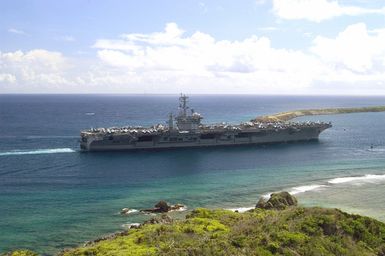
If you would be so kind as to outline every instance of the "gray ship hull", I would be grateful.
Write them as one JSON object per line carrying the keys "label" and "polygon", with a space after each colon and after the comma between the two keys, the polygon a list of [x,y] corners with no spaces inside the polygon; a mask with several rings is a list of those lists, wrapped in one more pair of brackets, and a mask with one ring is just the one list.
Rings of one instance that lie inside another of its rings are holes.
{"label": "gray ship hull", "polygon": [[204,118],[192,109],[187,106],[188,97],[182,94],[179,98],[179,114],[174,118],[172,112],[169,116],[168,127],[159,124],[148,128],[127,126],[119,128],[114,127],[92,129],[81,132],[80,148],[84,151],[108,151],[127,150],[150,149],[182,148],[191,147],[205,147],[258,144],[277,143],[282,143],[298,141],[302,141],[317,140],[321,132],[330,127],[332,123],[316,122],[290,123],[282,122],[261,122],[251,121],[237,125],[219,124],[205,125],[200,122]]}
{"label": "gray ship hull", "polygon": [[199,147],[227,146],[236,145],[261,144],[279,143],[318,140],[319,134],[330,126],[321,125],[317,126],[303,127],[300,129],[294,129],[290,128],[278,130],[252,130],[241,132],[228,131],[216,132],[166,132],[159,134],[151,135],[151,140],[148,138],[144,140],[133,140],[128,136],[123,134],[119,135],[89,138],[91,139],[81,142],[81,149],[85,151],[111,151],[126,150],[149,149],[165,149],[176,148]]}

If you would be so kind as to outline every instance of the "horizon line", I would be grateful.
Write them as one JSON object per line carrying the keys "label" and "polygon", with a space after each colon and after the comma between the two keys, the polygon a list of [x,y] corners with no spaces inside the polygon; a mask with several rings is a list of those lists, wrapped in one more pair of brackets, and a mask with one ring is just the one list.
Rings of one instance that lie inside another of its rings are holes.
{"label": "horizon line", "polygon": [[[297,96],[318,97],[316,96],[329,97],[335,96],[342,97],[385,97],[385,93],[383,94],[361,94],[363,95],[355,94],[268,94],[246,93],[182,93],[187,95],[208,96],[275,96],[279,97],[284,96]],[[79,92],[71,93],[46,93],[42,92],[22,93],[11,92],[3,93],[0,92],[0,96],[5,95],[48,95],[68,95],[75,96],[94,95],[98,95],[121,96],[171,96],[180,95],[180,93],[113,93],[109,92],[103,93],[96,92],[92,93],[77,93]]]}

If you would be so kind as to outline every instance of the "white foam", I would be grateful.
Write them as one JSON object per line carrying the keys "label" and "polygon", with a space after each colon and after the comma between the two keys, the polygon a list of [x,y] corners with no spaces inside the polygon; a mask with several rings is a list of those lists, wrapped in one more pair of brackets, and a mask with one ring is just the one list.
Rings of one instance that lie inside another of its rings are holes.
{"label": "white foam", "polygon": [[138,223],[128,223],[120,225],[124,228],[129,229],[138,227],[142,224]]}
{"label": "white foam", "polygon": [[230,211],[237,212],[235,211],[242,213],[250,210],[256,208],[254,207],[241,207],[237,208],[230,208],[226,210],[232,210]]}
{"label": "white foam", "polygon": [[[323,184],[313,184],[301,186],[293,187],[287,190],[290,194],[294,195],[311,191],[315,191],[326,188],[329,188],[334,185],[346,183],[358,184],[366,183],[385,182],[385,174],[366,174],[368,175],[360,176],[353,176],[334,178],[327,181],[329,185]],[[266,200],[268,200],[273,192],[264,193],[261,197]],[[228,209],[231,210],[237,210],[235,209]]]}
{"label": "white foam", "polygon": [[268,200],[270,197],[272,193],[275,193],[273,192],[268,192],[270,193],[263,194],[261,197],[266,200]]}
{"label": "white foam", "polygon": [[[310,185],[306,185],[302,186],[293,187],[289,189],[288,190],[289,193],[293,195],[306,192],[315,190],[323,188],[328,186],[327,185],[313,184]],[[274,192],[270,192],[263,194],[261,197],[266,200],[270,199],[272,193],[276,193]]]}
{"label": "white foam", "polygon": [[173,211],[182,212],[187,210],[187,207],[181,207],[175,210],[171,210],[170,212],[175,212]]}
{"label": "white foam", "polygon": [[349,183],[362,182],[371,182],[385,180],[385,173],[384,175],[380,175],[368,174],[367,175],[361,176],[355,176],[345,177],[335,178],[328,181],[328,183],[333,184]]}
{"label": "white foam", "polygon": [[291,188],[289,192],[290,194],[295,195],[301,193],[307,192],[309,191],[313,191],[322,188],[327,187],[326,185],[312,184],[313,185],[308,185],[295,187]]}
{"label": "white foam", "polygon": [[127,211],[128,212],[124,214],[127,214],[136,213],[139,211],[136,209],[131,209]]}
{"label": "white foam", "polygon": [[74,149],[68,148],[58,148],[54,149],[39,149],[27,151],[28,150],[16,150],[5,152],[0,152],[0,156],[22,155],[26,155],[45,154],[66,153],[71,153],[76,152]]}
{"label": "white foam", "polygon": [[[140,211],[136,209],[130,209],[126,212],[121,211],[117,214],[123,215],[127,215],[135,213],[137,213]],[[124,207],[122,210],[125,209]]]}

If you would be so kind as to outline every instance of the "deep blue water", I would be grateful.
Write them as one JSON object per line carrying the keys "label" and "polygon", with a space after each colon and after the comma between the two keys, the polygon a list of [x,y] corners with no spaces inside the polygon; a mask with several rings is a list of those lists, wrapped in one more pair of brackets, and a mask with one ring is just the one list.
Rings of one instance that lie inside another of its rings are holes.
{"label": "deep blue water", "polygon": [[[178,96],[80,95],[0,95],[0,253],[20,247],[33,249],[41,253],[52,254],[64,248],[79,245],[85,241],[121,229],[123,224],[142,221],[150,217],[135,213],[125,217],[118,215],[120,209],[126,207],[137,209],[150,207],[163,198],[169,202],[186,204],[189,209],[200,206],[233,208],[253,206],[261,195],[283,189],[296,192],[302,204],[338,207],[348,211],[369,215],[385,221],[385,119],[385,113],[364,113],[324,116],[303,117],[299,120],[315,120],[332,121],[333,127],[321,134],[319,142],[258,146],[130,152],[79,153],[77,142],[80,130],[95,127],[134,125],[151,125],[157,123],[164,123],[169,112],[176,111]],[[205,123],[226,122],[235,123],[249,120],[255,116],[296,109],[332,107],[352,107],[385,105],[385,97],[238,96],[212,96],[192,95],[190,99],[192,108],[203,114]]]}

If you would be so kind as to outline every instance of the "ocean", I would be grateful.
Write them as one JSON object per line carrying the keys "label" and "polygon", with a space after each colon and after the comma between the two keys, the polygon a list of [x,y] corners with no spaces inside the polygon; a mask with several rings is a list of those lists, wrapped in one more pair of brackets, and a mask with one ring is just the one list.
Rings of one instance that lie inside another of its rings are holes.
{"label": "ocean", "polygon": [[[151,217],[135,211],[126,216],[120,216],[119,211],[126,207],[137,210],[151,207],[160,200],[187,205],[188,210],[198,207],[240,209],[253,207],[260,197],[276,191],[285,190],[291,192],[297,196],[301,205],[310,206],[336,207],[346,211],[371,216],[385,222],[385,121],[385,113],[364,113],[303,117],[296,120],[309,120],[332,121],[333,127],[323,132],[318,142],[280,144],[272,145],[128,152],[108,152],[86,153],[78,151],[79,130],[91,128],[132,125],[149,126],[158,123],[165,123],[170,112],[176,112],[179,95],[0,95],[0,253],[19,248],[28,248],[47,255],[53,254],[65,248],[76,246],[109,233],[125,229],[130,223],[139,223]],[[237,123],[250,120],[256,116],[297,109],[336,107],[355,107],[385,105],[385,97],[277,96],[231,95],[190,95],[190,106],[203,115],[206,123]],[[185,213],[172,213],[176,217],[181,217]]]}

